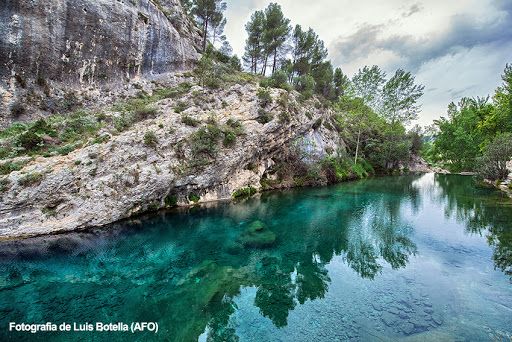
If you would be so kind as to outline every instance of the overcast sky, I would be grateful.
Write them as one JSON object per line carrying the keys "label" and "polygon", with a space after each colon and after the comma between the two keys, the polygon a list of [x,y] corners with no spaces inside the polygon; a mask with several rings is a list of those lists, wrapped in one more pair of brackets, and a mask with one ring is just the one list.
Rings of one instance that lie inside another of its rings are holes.
{"label": "overcast sky", "polygon": [[272,1],[281,5],[286,16],[295,24],[313,28],[325,42],[329,50],[329,57],[335,66],[339,66],[350,76],[363,66],[377,64],[390,75],[399,67],[415,73],[418,82],[425,85],[425,94],[422,100],[423,110],[418,121],[421,125],[431,124],[433,119],[445,115],[447,106],[452,101],[457,101],[464,96],[484,96],[492,93],[501,82],[500,76],[507,62],[512,64],[512,0],[388,0],[384,1],[371,0],[228,0],[226,34],[236,54],[242,56],[246,37],[244,26],[254,10],[263,9]]}

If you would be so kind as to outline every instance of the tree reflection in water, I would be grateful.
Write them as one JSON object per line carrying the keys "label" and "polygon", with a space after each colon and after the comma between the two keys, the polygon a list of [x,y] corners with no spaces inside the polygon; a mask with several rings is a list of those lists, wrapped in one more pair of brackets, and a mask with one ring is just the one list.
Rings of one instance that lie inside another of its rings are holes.
{"label": "tree reflection in water", "polygon": [[445,201],[445,215],[449,217],[454,217],[460,222],[464,223],[468,232],[474,234],[487,235],[488,242],[493,248],[493,257],[495,268],[512,277],[512,201],[507,196],[493,188],[488,186],[475,184],[475,180],[469,177],[435,174],[435,185],[440,191],[436,193],[437,199]]}

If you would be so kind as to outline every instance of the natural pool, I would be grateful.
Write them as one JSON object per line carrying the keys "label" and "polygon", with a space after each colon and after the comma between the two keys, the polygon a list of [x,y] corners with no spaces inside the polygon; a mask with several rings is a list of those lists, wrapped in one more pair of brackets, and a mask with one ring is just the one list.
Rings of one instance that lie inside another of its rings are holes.
{"label": "natural pool", "polygon": [[[62,235],[0,244],[0,340],[88,340],[239,341],[322,341],[345,340],[368,341],[482,341],[511,341],[512,332],[512,201],[495,190],[474,187],[472,177],[427,174],[420,176],[377,178],[330,187],[268,193],[239,203],[224,203],[157,214],[97,231]],[[32,334],[6,332],[9,321],[37,323],[52,322],[109,322],[158,321],[159,334],[101,333]]]}

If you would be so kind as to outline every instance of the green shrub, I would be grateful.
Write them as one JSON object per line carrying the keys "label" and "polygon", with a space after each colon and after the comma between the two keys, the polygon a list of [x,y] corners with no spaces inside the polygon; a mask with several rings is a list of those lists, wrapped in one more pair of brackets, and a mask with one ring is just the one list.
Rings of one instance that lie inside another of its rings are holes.
{"label": "green shrub", "polygon": [[230,119],[227,120],[226,125],[233,129],[233,130],[236,135],[240,135],[244,133],[244,129],[242,124],[239,120],[235,120],[230,118]]}
{"label": "green shrub", "polygon": [[189,201],[196,203],[199,202],[200,198],[200,196],[198,196],[198,195],[194,193],[190,193],[188,196]]}
{"label": "green shrub", "polygon": [[114,128],[119,132],[120,132],[124,131],[130,127],[132,121],[130,116],[126,114],[122,114],[119,116],[114,118]]}
{"label": "green shrub", "polygon": [[232,131],[225,131],[224,134],[223,144],[225,147],[229,147],[234,145],[236,142],[236,134]]}
{"label": "green shrub", "polygon": [[147,146],[152,147],[156,147],[158,143],[158,140],[154,132],[153,131],[149,131],[145,133],[144,138],[144,144]]}
{"label": "green shrub", "polygon": [[206,155],[212,157],[216,154],[219,140],[222,136],[222,132],[216,125],[208,124],[207,126],[200,129],[191,136],[191,141],[190,141],[192,152],[194,156]]}
{"label": "green shrub", "polygon": [[273,115],[262,108],[261,107],[258,111],[259,117],[255,120],[259,123],[264,125],[265,124],[272,121],[273,119]]}
{"label": "green shrub", "polygon": [[18,184],[22,186],[28,186],[37,184],[41,182],[44,177],[45,176],[41,173],[37,172],[32,172],[34,173],[29,173],[25,175],[18,179]]}
{"label": "green shrub", "polygon": [[181,113],[188,108],[188,104],[186,102],[182,101],[178,101],[176,104],[176,106],[174,108],[175,113]]}
{"label": "green shrub", "polygon": [[0,175],[7,175],[14,171],[18,171],[22,169],[26,164],[26,162],[5,162],[7,163],[0,164]]}
{"label": "green shrub", "polygon": [[133,117],[136,122],[142,121],[156,116],[157,112],[156,108],[145,105],[133,109]]}
{"label": "green shrub", "polygon": [[279,114],[278,118],[280,123],[284,123],[289,122],[291,118],[290,114],[286,111],[283,111]]}
{"label": "green shrub", "polygon": [[56,149],[56,152],[61,155],[67,155],[71,152],[76,149],[77,146],[74,144],[69,144],[65,145]]}
{"label": "green shrub", "polygon": [[184,82],[173,88],[161,88],[154,90],[153,95],[155,99],[155,100],[159,100],[168,98],[172,98],[173,99],[178,98],[189,92],[192,87],[191,83],[185,82]]}
{"label": "green shrub", "polygon": [[1,178],[0,181],[0,193],[2,193],[8,190],[9,188],[9,179],[5,178]]}
{"label": "green shrub", "polygon": [[189,126],[193,127],[197,127],[200,123],[201,122],[187,115],[183,115],[181,118],[181,122],[186,125]]}
{"label": "green shrub", "polygon": [[242,188],[237,190],[233,193],[232,197],[236,199],[237,198],[243,198],[250,197],[257,193],[257,191],[254,187],[250,186],[248,187]]}
{"label": "green shrub", "polygon": [[169,208],[176,207],[178,203],[178,198],[174,195],[167,195],[164,200],[165,206]]}
{"label": "green shrub", "polygon": [[272,103],[272,98],[269,91],[267,89],[263,88],[259,88],[257,94],[260,106],[263,108],[267,107],[268,105]]}
{"label": "green shrub", "polygon": [[42,213],[47,217],[55,217],[57,216],[57,212],[55,208],[47,207],[46,207],[42,209]]}
{"label": "green shrub", "polygon": [[285,92],[283,92],[279,97],[277,101],[278,105],[279,105],[285,109],[285,110],[288,109],[289,104],[290,100],[290,98],[289,93]]}
{"label": "green shrub", "polygon": [[306,100],[312,97],[313,96],[316,83],[314,79],[311,75],[307,75],[303,76],[300,76],[297,81],[296,88],[301,94],[301,100]]}
{"label": "green shrub", "polygon": [[267,88],[269,87],[274,88],[278,88],[283,89],[289,91],[293,88],[292,87],[288,82],[288,76],[286,72],[282,70],[280,70],[276,72],[271,76],[270,77],[261,79],[259,83],[260,87]]}

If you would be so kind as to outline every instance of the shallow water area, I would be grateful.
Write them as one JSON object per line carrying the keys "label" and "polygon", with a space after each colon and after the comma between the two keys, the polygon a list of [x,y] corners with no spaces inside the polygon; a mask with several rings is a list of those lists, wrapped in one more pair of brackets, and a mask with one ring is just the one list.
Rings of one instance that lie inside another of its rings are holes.
{"label": "shallow water area", "polygon": [[[495,189],[476,187],[470,176],[428,174],[377,178],[322,188],[298,189],[268,193],[244,201],[214,204],[154,214],[91,231],[0,243],[0,340],[82,340],[255,341],[511,341],[512,334],[512,201]],[[7,332],[8,323],[13,321],[31,323],[60,322],[159,322],[159,333],[111,333],[83,332],[29,334]]]}

